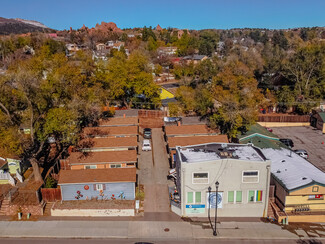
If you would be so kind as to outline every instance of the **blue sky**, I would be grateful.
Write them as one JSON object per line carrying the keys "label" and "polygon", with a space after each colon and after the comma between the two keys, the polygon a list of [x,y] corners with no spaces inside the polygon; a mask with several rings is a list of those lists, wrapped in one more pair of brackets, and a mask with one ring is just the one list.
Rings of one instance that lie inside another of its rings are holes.
{"label": "blue sky", "polygon": [[89,27],[94,27],[96,23],[103,21],[108,22],[115,22],[119,28],[128,28],[148,26],[155,27],[158,23],[163,27],[172,27],[194,29],[198,29],[215,28],[219,29],[240,28],[249,27],[279,29],[283,28],[325,26],[325,0],[230,0],[166,0],[162,1],[154,0],[65,0],[0,0],[0,16],[7,18],[22,18],[40,21],[49,27],[59,30],[73,28],[79,28],[84,24]]}

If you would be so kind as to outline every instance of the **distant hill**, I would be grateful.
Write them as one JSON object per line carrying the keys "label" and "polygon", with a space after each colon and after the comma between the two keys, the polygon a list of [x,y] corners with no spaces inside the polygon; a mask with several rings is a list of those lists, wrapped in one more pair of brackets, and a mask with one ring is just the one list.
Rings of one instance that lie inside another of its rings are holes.
{"label": "distant hill", "polygon": [[9,19],[0,17],[0,35],[18,34],[22,34],[32,32],[51,32],[54,31],[43,24],[39,22],[31,20],[15,19]]}

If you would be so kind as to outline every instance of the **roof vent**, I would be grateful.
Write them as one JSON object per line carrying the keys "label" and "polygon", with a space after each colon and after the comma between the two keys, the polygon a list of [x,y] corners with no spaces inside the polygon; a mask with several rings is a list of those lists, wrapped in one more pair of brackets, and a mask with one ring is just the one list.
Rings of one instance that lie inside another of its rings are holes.
{"label": "roof vent", "polygon": [[284,160],[280,161],[283,163],[286,161]]}
{"label": "roof vent", "polygon": [[306,180],[308,178],[304,177],[303,176],[302,180]]}
{"label": "roof vent", "polygon": [[277,173],[281,173],[281,171],[279,169],[275,172]]}
{"label": "roof vent", "polygon": [[253,146],[253,143],[249,143],[246,145],[250,146]]}

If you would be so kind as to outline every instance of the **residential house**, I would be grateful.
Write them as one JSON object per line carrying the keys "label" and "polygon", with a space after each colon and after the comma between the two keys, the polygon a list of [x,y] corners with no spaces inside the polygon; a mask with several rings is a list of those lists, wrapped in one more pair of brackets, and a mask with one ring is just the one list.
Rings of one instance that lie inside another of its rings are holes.
{"label": "residential house", "polygon": [[73,44],[69,43],[70,44],[66,44],[66,49],[70,52],[75,52],[79,50],[80,50],[77,44]]}
{"label": "residential house", "polygon": [[0,157],[0,184],[8,184],[15,185],[15,179],[12,177],[16,177],[22,182],[23,180],[21,175],[21,160],[20,160],[16,158],[4,158]]}
{"label": "residential house", "polygon": [[198,64],[198,63],[207,59],[209,58],[205,55],[201,55],[195,54],[194,55],[184,56],[183,59],[187,64],[193,63],[194,64]]}
{"label": "residential house", "polygon": [[271,184],[274,188],[274,202],[277,206],[272,205],[279,222],[281,222],[284,217],[289,222],[325,222],[325,201],[324,197],[325,193],[325,173],[303,158],[287,149],[277,149],[267,148],[262,150],[263,154],[269,159],[271,160]]}
{"label": "residential house", "polygon": [[261,148],[271,148],[275,149],[288,148],[279,140],[278,136],[277,136],[262,126],[256,123],[250,127],[248,131],[237,136],[238,140],[239,143],[244,144],[251,143],[255,146]]}
{"label": "residential house", "polygon": [[[218,217],[266,217],[268,208],[268,201],[270,178],[270,166],[271,162],[267,159],[259,148],[250,145],[219,143],[208,143],[204,144],[182,147],[176,147],[176,170],[177,174],[176,187],[180,197],[180,202],[179,206],[172,205],[172,210],[180,215],[184,217],[208,217],[209,211],[211,216],[215,216],[216,204]],[[219,184],[217,190],[215,183]],[[211,187],[210,193],[208,188]]]}
{"label": "residential house", "polygon": [[157,50],[158,55],[161,56],[172,56],[177,54],[177,49],[179,48],[175,47],[159,47]]}
{"label": "residential house", "polygon": [[122,168],[132,168],[136,167],[137,161],[137,154],[136,150],[125,150],[121,151],[97,151],[75,152],[71,152],[69,158],[60,160],[61,168],[66,169],[76,170],[85,169],[85,170],[92,169],[99,169]]}
{"label": "residential house", "polygon": [[138,126],[102,126],[100,127],[88,127],[84,128],[83,132],[86,137],[130,137],[137,136],[138,134]]}
{"label": "residential house", "polygon": [[194,136],[213,135],[218,135],[220,131],[209,128],[207,125],[203,124],[198,124],[200,125],[186,125],[174,126],[176,125],[170,126],[166,126],[165,129],[165,133],[167,137],[177,137]]}
{"label": "residential house", "polygon": [[138,117],[113,117],[111,118],[103,119],[99,121],[99,126],[133,126],[137,126],[138,124]]}
{"label": "residential house", "polygon": [[135,200],[136,168],[129,168],[127,169],[100,169],[78,170],[61,170],[60,173],[58,183],[61,189],[62,201],[75,200],[86,200],[97,199],[112,200],[110,199]]}
{"label": "residential house", "polygon": [[167,89],[163,87],[160,87],[159,90],[160,94],[160,98],[161,100],[173,98],[175,97],[174,94]]}
{"label": "residential house", "polygon": [[96,43],[96,49],[97,51],[101,51],[106,49],[106,45],[102,43],[98,43],[97,45]]}
{"label": "residential house", "polygon": [[322,133],[325,133],[325,112],[323,111],[316,111],[314,110],[310,119],[310,125],[322,131]]}
{"label": "residential house", "polygon": [[78,145],[78,148],[80,148],[80,151],[87,152],[110,151],[116,151],[133,150],[137,150],[138,143],[138,139],[135,135],[131,137],[123,137],[101,138],[86,138],[80,141]]}

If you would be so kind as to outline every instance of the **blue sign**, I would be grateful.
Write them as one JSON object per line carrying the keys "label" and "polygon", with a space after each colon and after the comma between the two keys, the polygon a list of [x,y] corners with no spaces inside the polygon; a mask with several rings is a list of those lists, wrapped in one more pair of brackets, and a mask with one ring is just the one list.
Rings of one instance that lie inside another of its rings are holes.
{"label": "blue sign", "polygon": [[186,213],[193,214],[198,214],[205,213],[205,205],[203,204],[188,204],[190,205],[186,205]]}
{"label": "blue sign", "polygon": [[203,204],[195,204],[191,205],[186,205],[186,208],[205,208],[205,205]]}

